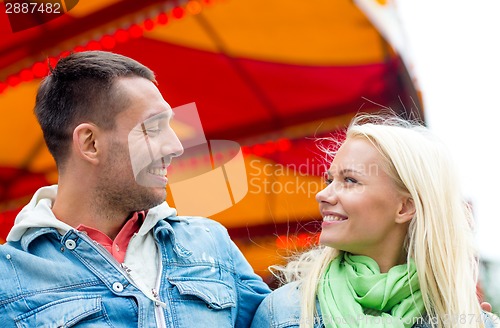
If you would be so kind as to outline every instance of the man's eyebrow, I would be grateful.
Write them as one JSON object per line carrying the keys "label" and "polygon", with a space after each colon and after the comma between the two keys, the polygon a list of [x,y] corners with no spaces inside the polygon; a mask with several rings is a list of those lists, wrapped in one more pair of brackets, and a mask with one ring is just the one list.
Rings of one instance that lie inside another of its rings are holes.
{"label": "man's eyebrow", "polygon": [[168,112],[166,111],[163,112],[151,115],[145,119],[144,122],[151,121],[158,119],[165,119],[163,118],[169,119],[173,118],[175,114],[173,111]]}

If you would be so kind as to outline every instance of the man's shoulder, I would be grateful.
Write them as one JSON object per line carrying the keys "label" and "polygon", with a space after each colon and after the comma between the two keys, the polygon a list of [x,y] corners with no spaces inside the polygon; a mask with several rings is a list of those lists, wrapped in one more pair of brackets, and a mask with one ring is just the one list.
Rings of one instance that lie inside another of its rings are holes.
{"label": "man's shoulder", "polygon": [[17,282],[17,274],[14,265],[13,261],[19,257],[23,258],[27,260],[29,255],[15,247],[14,247],[9,243],[0,245],[0,304],[3,300],[15,297],[17,290],[18,285]]}
{"label": "man's shoulder", "polygon": [[206,242],[214,243],[220,246],[223,245],[230,246],[230,237],[225,227],[221,224],[209,218],[196,216],[175,216],[162,221],[157,225],[156,232],[172,230],[170,231],[175,234],[177,241],[184,245],[190,244],[191,245]]}
{"label": "man's shoulder", "polygon": [[[0,263],[8,262],[9,257],[9,252],[12,248],[12,246],[8,244],[0,244]],[[2,268],[2,270],[4,266],[2,265],[0,268]]]}
{"label": "man's shoulder", "polygon": [[22,252],[23,251],[20,246],[20,242],[7,242],[3,244],[0,244],[0,261],[8,261],[11,259],[12,253]]}
{"label": "man's shoulder", "polygon": [[206,217],[196,216],[176,216],[171,218],[172,219],[179,222],[184,223],[187,228],[211,228],[219,230],[224,232],[228,230],[223,226],[223,225],[216,221],[212,219]]}

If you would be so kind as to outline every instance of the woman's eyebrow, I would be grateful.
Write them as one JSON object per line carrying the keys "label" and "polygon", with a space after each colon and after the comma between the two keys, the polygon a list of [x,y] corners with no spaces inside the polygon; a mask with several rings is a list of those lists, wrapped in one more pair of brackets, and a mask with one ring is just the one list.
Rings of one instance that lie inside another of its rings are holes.
{"label": "woman's eyebrow", "polygon": [[[344,168],[346,169],[341,169],[337,174],[344,175],[351,173],[351,174],[353,173],[359,175],[367,175],[362,172],[358,170],[351,168]],[[330,171],[332,170],[329,170],[325,173],[327,174],[329,178],[333,177],[334,174]]]}
{"label": "woman's eyebrow", "polygon": [[343,169],[339,172],[344,175],[347,173],[352,173],[360,175],[365,175],[364,173],[358,170],[351,168],[345,168],[347,169]]}

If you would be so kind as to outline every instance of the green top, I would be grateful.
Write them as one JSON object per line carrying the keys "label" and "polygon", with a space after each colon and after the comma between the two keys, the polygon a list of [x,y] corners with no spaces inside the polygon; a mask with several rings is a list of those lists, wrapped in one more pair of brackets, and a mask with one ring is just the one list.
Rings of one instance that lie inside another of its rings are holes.
{"label": "green top", "polygon": [[378,264],[372,259],[366,256],[353,255],[349,253],[344,253],[333,259],[319,283],[318,290],[318,297],[324,324],[326,328],[348,327],[403,327],[407,328],[412,326],[425,312],[424,306],[420,289],[415,265],[413,261],[408,264],[399,265],[392,268],[386,273],[381,273]]}

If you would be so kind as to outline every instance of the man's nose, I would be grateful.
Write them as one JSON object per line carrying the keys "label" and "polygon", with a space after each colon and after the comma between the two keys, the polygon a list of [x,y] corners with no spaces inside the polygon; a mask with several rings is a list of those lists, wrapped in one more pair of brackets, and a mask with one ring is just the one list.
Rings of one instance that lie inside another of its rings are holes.
{"label": "man's nose", "polygon": [[184,151],[184,149],[178,137],[174,131],[172,130],[174,129],[169,128],[167,133],[164,138],[165,138],[161,149],[162,155],[163,156],[179,157]]}

